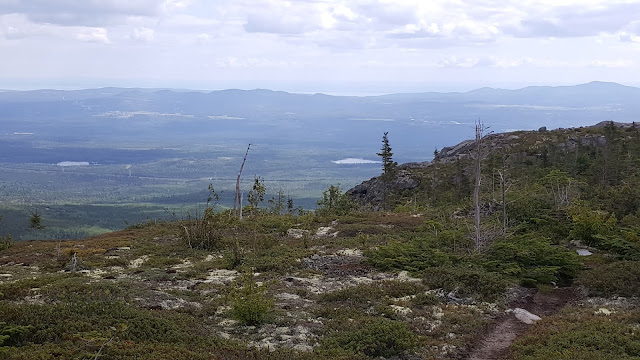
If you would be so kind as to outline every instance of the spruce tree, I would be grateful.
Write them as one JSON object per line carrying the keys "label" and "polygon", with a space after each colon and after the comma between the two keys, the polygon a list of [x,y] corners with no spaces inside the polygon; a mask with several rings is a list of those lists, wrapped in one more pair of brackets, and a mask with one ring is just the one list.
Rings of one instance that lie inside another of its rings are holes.
{"label": "spruce tree", "polygon": [[388,136],[388,132],[385,132],[383,136],[381,152],[376,154],[382,158],[382,167],[383,171],[382,178],[384,188],[383,195],[383,209],[387,209],[387,200],[388,184],[393,178],[397,170],[397,162],[393,161],[393,154],[392,149],[389,144]]}

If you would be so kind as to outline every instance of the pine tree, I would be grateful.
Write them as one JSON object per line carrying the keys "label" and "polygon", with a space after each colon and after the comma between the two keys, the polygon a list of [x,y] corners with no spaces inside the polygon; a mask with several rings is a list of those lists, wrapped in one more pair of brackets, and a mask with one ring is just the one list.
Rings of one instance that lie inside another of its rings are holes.
{"label": "pine tree", "polygon": [[384,187],[383,198],[383,209],[387,209],[387,202],[388,184],[393,178],[397,170],[397,162],[393,161],[393,154],[392,149],[389,144],[388,136],[388,132],[385,132],[383,136],[381,152],[376,154],[382,158],[382,167],[383,171],[382,178]]}
{"label": "pine tree", "polygon": [[41,217],[37,210],[35,210],[31,215],[30,219],[29,220],[30,224],[30,228],[38,230],[44,229],[45,228],[41,223]]}
{"label": "pine tree", "polygon": [[251,190],[248,195],[248,200],[251,205],[257,210],[260,202],[264,201],[264,197],[266,190],[266,188],[264,184],[264,180],[257,176],[254,179],[254,184]]}

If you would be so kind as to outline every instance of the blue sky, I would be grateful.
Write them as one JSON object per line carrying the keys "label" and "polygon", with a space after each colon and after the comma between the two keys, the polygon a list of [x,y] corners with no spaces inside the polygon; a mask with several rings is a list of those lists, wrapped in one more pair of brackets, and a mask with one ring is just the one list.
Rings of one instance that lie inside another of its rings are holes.
{"label": "blue sky", "polygon": [[194,89],[269,88],[289,91],[347,93],[374,93],[442,90],[468,90],[484,86],[514,88],[530,85],[556,85],[575,84],[598,80],[640,85],[640,1],[547,0],[541,1],[511,0],[494,1],[386,0],[308,0],[292,1],[258,0],[0,0],[0,88],[80,88],[109,86],[190,88]]}

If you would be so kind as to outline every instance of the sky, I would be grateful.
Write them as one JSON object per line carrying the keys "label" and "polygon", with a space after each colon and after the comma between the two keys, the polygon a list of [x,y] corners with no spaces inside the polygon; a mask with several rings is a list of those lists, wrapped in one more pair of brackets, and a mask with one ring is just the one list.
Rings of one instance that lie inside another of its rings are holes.
{"label": "sky", "polygon": [[267,88],[287,91],[350,94],[433,91],[464,91],[482,87],[518,88],[530,85],[568,85],[597,81],[608,81],[640,86],[640,1],[610,0],[483,0],[471,1],[441,0],[127,0],[0,0],[0,89],[58,88],[62,89],[91,88],[108,86],[178,88],[209,90],[231,88]]}

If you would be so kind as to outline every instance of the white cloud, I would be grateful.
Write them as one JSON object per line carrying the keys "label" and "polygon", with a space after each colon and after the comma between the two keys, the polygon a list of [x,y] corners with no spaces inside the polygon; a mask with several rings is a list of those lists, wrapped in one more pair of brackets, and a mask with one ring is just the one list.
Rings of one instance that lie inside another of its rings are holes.
{"label": "white cloud", "polygon": [[614,68],[626,68],[630,67],[634,65],[634,62],[629,60],[594,60],[589,63],[589,65],[593,67]]}
{"label": "white cloud", "polygon": [[103,28],[87,28],[82,30],[76,34],[76,38],[81,41],[86,42],[93,42],[97,43],[110,44],[111,42],[108,36],[107,30]]}
{"label": "white cloud", "polygon": [[[155,83],[169,79],[214,84],[220,79],[258,83],[262,81],[281,80],[317,81],[337,83],[379,81],[424,84],[458,82],[490,83],[494,81],[556,81],[567,79],[626,81],[623,71],[640,73],[640,65],[636,60],[640,55],[640,0],[612,0],[455,0],[135,0],[0,0],[0,53],[10,53],[11,57],[0,57],[0,78],[45,76],[69,78],[84,76],[149,79]],[[111,46],[87,46],[87,41]],[[50,48],[65,49],[52,54]]]}
{"label": "white cloud", "polygon": [[154,40],[155,34],[154,30],[149,28],[143,27],[139,27],[141,28],[134,28],[131,37],[134,40],[145,42],[150,42]]}
{"label": "white cloud", "polygon": [[629,33],[625,32],[621,32],[618,36],[619,36],[620,41],[625,42],[635,42],[640,43],[640,35],[636,35]]}
{"label": "white cloud", "polygon": [[477,66],[481,60],[478,58],[469,57],[465,57],[449,56],[451,57],[444,58],[438,61],[438,66],[445,68],[471,68]]}

